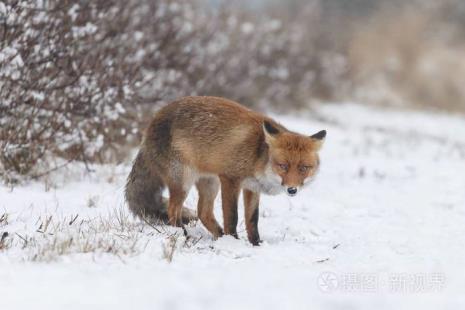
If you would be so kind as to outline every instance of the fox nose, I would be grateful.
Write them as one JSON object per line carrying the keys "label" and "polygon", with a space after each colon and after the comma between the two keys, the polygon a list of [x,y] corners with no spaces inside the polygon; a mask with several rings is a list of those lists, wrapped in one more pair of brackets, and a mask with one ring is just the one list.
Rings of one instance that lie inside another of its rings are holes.
{"label": "fox nose", "polygon": [[288,186],[287,191],[290,196],[292,196],[296,195],[297,191],[297,188],[295,187],[289,187]]}

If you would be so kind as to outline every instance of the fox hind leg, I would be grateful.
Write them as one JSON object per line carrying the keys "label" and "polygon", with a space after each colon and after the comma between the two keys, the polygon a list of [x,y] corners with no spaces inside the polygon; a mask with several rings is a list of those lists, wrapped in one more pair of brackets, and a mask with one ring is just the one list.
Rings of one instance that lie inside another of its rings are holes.
{"label": "fox hind leg", "polygon": [[182,226],[182,214],[183,204],[187,196],[187,191],[179,186],[172,186],[168,185],[169,191],[168,214],[168,220],[170,225],[179,227]]}
{"label": "fox hind leg", "polygon": [[214,201],[218,193],[220,184],[217,177],[203,177],[198,180],[196,184],[197,189],[199,194],[198,207],[198,215],[200,220],[205,227],[213,234],[214,238],[222,237],[223,233],[223,230],[216,220],[213,211],[214,205]]}
{"label": "fox hind leg", "polygon": [[187,165],[183,165],[179,160],[172,160],[168,171],[169,175],[167,178],[167,186],[169,191],[168,214],[168,218],[169,224],[178,227],[188,223],[192,220],[197,220],[197,215],[193,211],[182,206],[192,186],[198,179],[199,175],[196,171]]}

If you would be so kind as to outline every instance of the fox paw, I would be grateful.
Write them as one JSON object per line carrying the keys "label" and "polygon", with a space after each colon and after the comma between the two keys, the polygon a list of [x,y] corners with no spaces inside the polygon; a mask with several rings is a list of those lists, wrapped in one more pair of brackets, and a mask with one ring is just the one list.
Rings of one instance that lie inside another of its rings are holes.
{"label": "fox paw", "polygon": [[258,246],[263,242],[258,235],[254,236],[248,238],[250,243],[254,246]]}

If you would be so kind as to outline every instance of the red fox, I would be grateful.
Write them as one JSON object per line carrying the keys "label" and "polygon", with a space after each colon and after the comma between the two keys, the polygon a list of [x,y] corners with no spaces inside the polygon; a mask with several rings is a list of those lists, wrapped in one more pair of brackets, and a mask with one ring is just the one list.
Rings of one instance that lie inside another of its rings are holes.
{"label": "red fox", "polygon": [[[292,197],[316,175],[320,163],[318,154],[326,135],[325,129],[310,136],[303,135],[290,131],[270,118],[248,109],[235,102],[223,98],[194,96],[182,98],[169,104],[158,111],[149,125],[127,181],[125,195],[129,207],[135,215],[152,220],[161,220],[175,226],[180,226],[184,223],[196,218],[194,213],[182,206],[191,187],[195,184],[199,194],[197,213],[201,222],[216,238],[225,234],[232,235],[237,238],[238,206],[238,197],[242,189],[245,209],[245,221],[248,239],[254,245],[258,245],[260,241],[258,229],[259,205],[260,193],[275,195],[284,192]],[[224,231],[215,219],[213,211],[214,201],[221,187],[221,191]],[[161,194],[166,186],[169,192],[169,200],[164,199]]]}

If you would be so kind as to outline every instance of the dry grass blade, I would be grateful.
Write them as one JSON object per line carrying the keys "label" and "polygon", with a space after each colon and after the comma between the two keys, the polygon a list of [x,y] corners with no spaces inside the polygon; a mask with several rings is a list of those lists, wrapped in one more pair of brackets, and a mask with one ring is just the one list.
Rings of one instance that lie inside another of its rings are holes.
{"label": "dry grass blade", "polygon": [[172,262],[178,239],[179,236],[177,234],[173,234],[175,235],[172,235],[167,238],[165,243],[163,243],[163,258],[164,258],[170,263]]}
{"label": "dry grass blade", "polygon": [[79,215],[77,213],[76,216],[73,218],[72,219],[69,223],[69,225],[72,225],[77,219]]}
{"label": "dry grass blade", "polygon": [[11,243],[9,244],[7,244],[6,240],[9,235],[9,233],[7,232],[3,232],[1,237],[0,238],[0,250],[3,250],[9,248],[10,245],[11,247]]}
{"label": "dry grass blade", "polygon": [[7,213],[3,213],[0,218],[0,226],[4,226],[8,225],[8,215]]}

